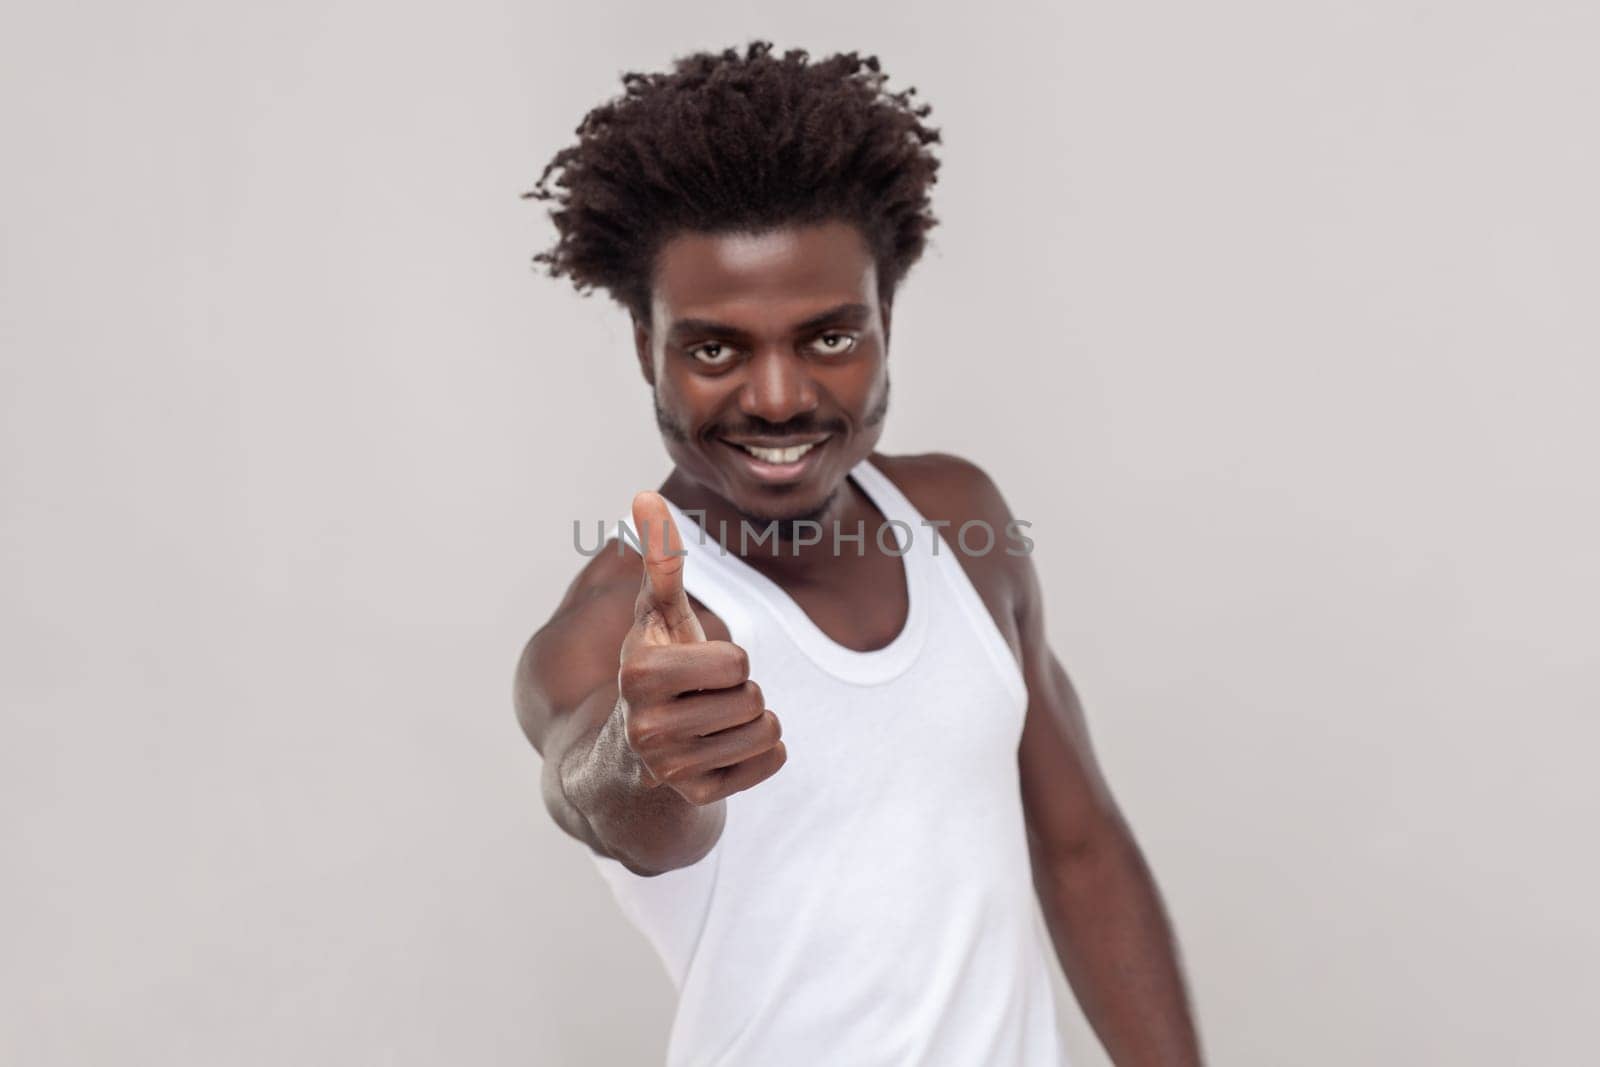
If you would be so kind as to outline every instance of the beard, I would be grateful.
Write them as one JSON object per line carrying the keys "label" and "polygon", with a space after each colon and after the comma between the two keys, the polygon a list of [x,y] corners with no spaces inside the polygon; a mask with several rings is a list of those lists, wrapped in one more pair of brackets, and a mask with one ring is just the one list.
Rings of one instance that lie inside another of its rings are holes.
{"label": "beard", "polygon": [[741,522],[751,527],[751,538],[766,538],[766,532],[770,527],[774,532],[776,542],[782,544],[795,542],[802,533],[813,536],[819,533],[823,520],[832,511],[841,489],[835,488],[819,506],[799,512],[760,515],[738,510]]}

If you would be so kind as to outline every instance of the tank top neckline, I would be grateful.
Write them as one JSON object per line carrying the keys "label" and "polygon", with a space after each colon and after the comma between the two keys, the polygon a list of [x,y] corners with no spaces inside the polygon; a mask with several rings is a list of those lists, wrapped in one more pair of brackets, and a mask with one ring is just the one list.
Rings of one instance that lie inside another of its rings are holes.
{"label": "tank top neckline", "polygon": [[[882,648],[862,651],[844,646],[826,634],[784,588],[732,551],[725,551],[676,505],[666,501],[683,536],[689,555],[684,579],[687,591],[694,592],[696,570],[710,571],[769,611],[789,637],[820,669],[843,681],[863,685],[883,683],[901,675],[914,662],[924,642],[928,620],[931,560],[926,559],[926,537],[917,536],[922,517],[886,476],[864,459],[848,474],[886,521],[898,545],[908,600],[907,614],[899,633]],[[690,530],[699,531],[699,536],[687,535]],[[732,630],[735,620],[725,620]]]}

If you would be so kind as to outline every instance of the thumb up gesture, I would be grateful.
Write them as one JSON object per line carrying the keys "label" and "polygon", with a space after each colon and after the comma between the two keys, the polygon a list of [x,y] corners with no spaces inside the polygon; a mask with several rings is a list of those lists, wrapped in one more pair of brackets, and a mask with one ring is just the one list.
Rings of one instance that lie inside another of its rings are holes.
{"label": "thumb up gesture", "polygon": [[774,774],[787,759],[779,721],[765,706],[760,687],[750,680],[747,652],[731,642],[708,640],[683,587],[683,543],[663,497],[647,490],[636,495],[632,507],[633,522],[644,549],[644,569],[632,626],[622,644],[618,680],[619,706],[625,725],[625,737],[638,762],[643,786],[668,786],[694,805],[707,805],[755,785]]}

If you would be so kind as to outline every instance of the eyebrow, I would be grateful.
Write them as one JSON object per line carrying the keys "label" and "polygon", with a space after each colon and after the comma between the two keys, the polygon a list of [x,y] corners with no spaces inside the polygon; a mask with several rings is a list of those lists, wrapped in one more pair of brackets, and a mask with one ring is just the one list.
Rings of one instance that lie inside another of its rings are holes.
{"label": "eyebrow", "polygon": [[[746,336],[744,331],[732,325],[707,319],[693,317],[676,320],[667,330],[668,339],[675,339],[685,334],[702,334],[735,338],[742,338]],[[794,332],[804,332],[832,322],[843,320],[861,321],[870,317],[871,309],[867,305],[853,302],[838,305],[808,318],[795,325]]]}

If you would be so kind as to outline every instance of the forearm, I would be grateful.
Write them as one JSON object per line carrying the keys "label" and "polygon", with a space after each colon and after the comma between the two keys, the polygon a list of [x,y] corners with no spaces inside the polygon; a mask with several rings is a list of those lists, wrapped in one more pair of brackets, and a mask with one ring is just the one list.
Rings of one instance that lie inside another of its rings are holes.
{"label": "forearm", "polygon": [[648,787],[641,783],[637,761],[625,743],[620,716],[612,715],[576,738],[546,771],[546,802],[560,826],[603,854],[616,859],[636,874],[653,875],[690,865],[706,855],[719,838],[725,818],[725,801],[700,806],[691,803],[669,786]]}
{"label": "forearm", "polygon": [[1133,839],[1123,832],[1068,855],[1051,858],[1035,855],[1035,881],[1044,916],[1065,974],[1082,1009],[1117,1067],[1181,1067],[1201,1064],[1198,1038],[1183,979],[1175,939],[1152,875]]}

